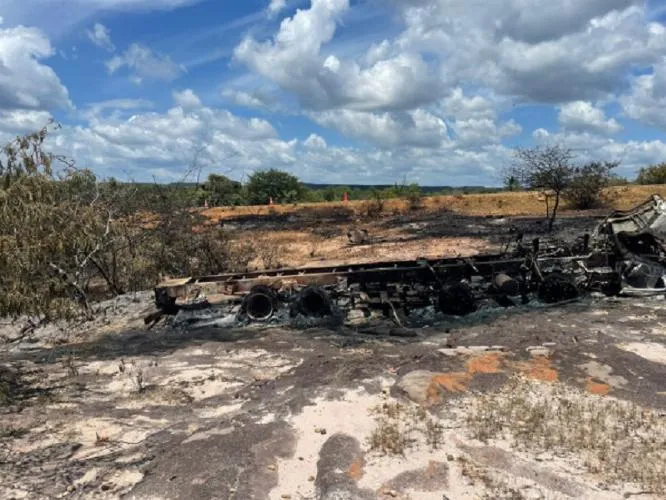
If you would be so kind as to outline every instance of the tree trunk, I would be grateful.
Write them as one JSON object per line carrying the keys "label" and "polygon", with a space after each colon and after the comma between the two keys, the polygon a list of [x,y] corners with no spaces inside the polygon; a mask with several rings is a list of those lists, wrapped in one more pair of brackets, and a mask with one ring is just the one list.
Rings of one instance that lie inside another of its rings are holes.
{"label": "tree trunk", "polygon": [[548,224],[548,231],[552,233],[553,226],[556,218],[560,200],[560,192],[556,192],[555,195],[555,200],[552,213]]}

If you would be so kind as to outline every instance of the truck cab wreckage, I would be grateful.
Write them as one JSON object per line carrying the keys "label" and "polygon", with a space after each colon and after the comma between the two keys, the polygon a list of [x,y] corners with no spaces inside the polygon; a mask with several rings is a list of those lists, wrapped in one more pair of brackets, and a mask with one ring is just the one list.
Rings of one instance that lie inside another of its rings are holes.
{"label": "truck cab wreckage", "polygon": [[511,307],[536,301],[547,304],[556,304],[570,301],[594,292],[609,296],[666,294],[666,201],[656,194],[629,211],[614,211],[590,234],[584,234],[571,243],[554,245],[537,238],[525,244],[522,233],[516,236],[505,252],[470,257],[389,261],[326,267],[314,267],[183,278],[164,281],[155,288],[155,300],[158,311],[145,318],[148,324],[164,315],[181,316],[194,311],[206,311],[205,315],[190,314],[190,319],[226,318],[225,324],[271,323],[295,317],[318,319],[336,316],[344,320],[352,310],[361,311],[366,318],[374,313],[392,318],[398,323],[414,311],[428,307],[448,316],[463,316],[476,312],[484,301],[503,307]]}

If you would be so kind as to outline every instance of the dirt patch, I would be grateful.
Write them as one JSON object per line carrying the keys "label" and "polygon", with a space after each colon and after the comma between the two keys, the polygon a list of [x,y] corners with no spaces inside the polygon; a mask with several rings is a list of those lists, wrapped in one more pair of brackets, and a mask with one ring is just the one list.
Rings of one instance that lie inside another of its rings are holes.
{"label": "dirt patch", "polygon": [[514,366],[516,370],[524,374],[531,379],[540,381],[551,382],[556,382],[559,378],[559,373],[552,365],[551,359],[545,356],[536,356],[532,359],[527,361],[514,363]]}
{"label": "dirt patch", "polygon": [[598,381],[591,377],[588,377],[586,384],[586,389],[589,393],[597,395],[605,396],[609,394],[611,388],[608,384]]}
{"label": "dirt patch", "polygon": [[467,385],[471,378],[470,373],[450,373],[446,374],[440,374],[433,376],[427,390],[427,401],[430,403],[440,402],[442,389],[451,393],[465,392],[467,389]]}
{"label": "dirt patch", "polygon": [[363,469],[365,462],[363,457],[359,456],[351,465],[347,471],[347,475],[352,479],[356,481],[360,480],[363,476]]}
{"label": "dirt patch", "polygon": [[501,367],[503,354],[499,353],[490,353],[472,358],[466,363],[468,373],[471,375],[478,373],[491,374],[496,374],[502,372]]}

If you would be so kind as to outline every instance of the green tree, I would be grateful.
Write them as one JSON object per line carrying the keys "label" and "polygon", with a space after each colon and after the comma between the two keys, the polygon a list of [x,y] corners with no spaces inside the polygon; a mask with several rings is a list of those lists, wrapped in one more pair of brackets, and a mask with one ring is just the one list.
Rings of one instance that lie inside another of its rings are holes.
{"label": "green tree", "polygon": [[249,204],[261,205],[268,204],[270,199],[275,203],[291,203],[303,200],[305,195],[305,187],[299,182],[298,178],[286,172],[275,169],[254,172],[249,178],[246,187]]}
{"label": "green tree", "polygon": [[216,174],[210,174],[203,187],[203,195],[211,206],[220,206],[239,205],[243,203],[243,187],[240,182],[234,181],[225,176]]}
{"label": "green tree", "polygon": [[659,164],[653,165],[640,169],[636,182],[643,185],[649,185],[666,184],[666,161]]}

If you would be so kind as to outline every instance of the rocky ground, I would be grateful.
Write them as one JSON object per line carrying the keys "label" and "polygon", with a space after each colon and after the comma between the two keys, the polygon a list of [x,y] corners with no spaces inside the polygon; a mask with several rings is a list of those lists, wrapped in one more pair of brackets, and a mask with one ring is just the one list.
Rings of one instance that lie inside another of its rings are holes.
{"label": "rocky ground", "polygon": [[1,359],[5,402],[0,417],[0,497],[5,498],[333,499],[602,498],[664,498],[666,481],[666,311],[665,299],[590,299],[560,307],[531,306],[514,310],[485,310],[464,319],[440,320],[432,326],[413,330],[414,338],[393,337],[378,323],[373,335],[350,328],[294,330],[263,328],[186,330],[163,325],[147,330],[140,315],[150,303],[150,293],[105,304],[106,312],[93,324],[39,327],[28,333],[5,323]]}
{"label": "rocky ground", "polygon": [[[40,325],[26,320],[0,322],[0,498],[261,499],[411,499],[664,498],[666,491],[666,300],[662,297],[646,299],[590,298],[555,307],[531,305],[513,309],[485,308],[463,319],[448,318],[425,311],[406,329],[376,319],[363,326],[300,327],[188,327],[171,322],[147,328],[142,319],[152,303],[152,293],[147,292],[99,304],[94,322]],[[517,228],[529,235],[540,235],[539,222],[530,218],[510,219],[434,214],[379,220],[368,231],[376,240],[369,245],[347,247],[343,230],[348,221],[330,222],[340,234],[319,253],[330,263],[367,258],[414,258],[425,255],[424,246],[443,256],[497,248]],[[305,226],[301,220],[270,220],[252,229],[242,220],[229,231],[267,231],[275,240]],[[569,239],[595,227],[597,217],[562,218],[556,237]],[[304,264],[310,242],[293,249],[294,263]]]}

